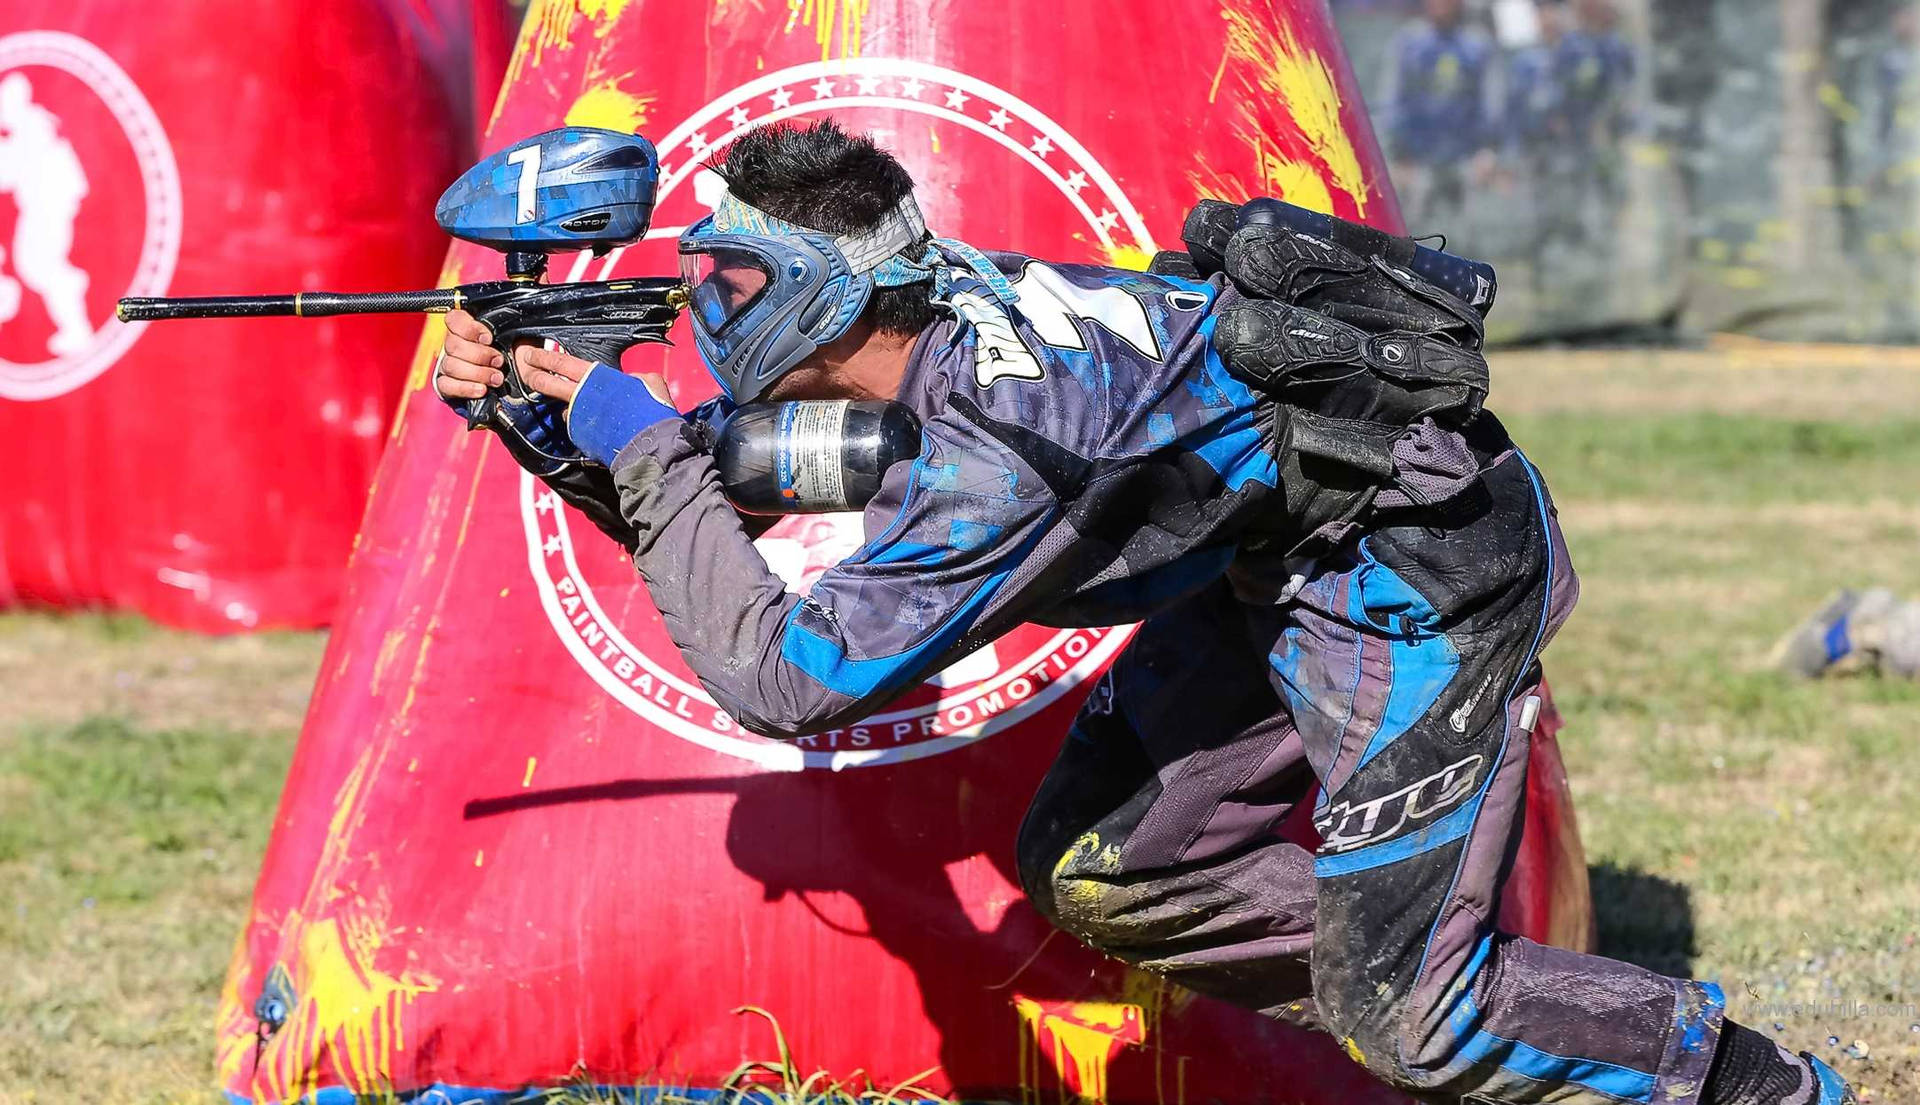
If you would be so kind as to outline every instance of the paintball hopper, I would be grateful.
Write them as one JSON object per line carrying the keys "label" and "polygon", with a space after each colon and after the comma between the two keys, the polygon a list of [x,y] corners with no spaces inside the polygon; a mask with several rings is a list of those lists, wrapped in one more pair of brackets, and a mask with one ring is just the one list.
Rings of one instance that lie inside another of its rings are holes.
{"label": "paintball hopper", "polygon": [[519,277],[540,271],[546,254],[591,249],[596,255],[636,241],[649,229],[660,165],[653,145],[643,137],[599,128],[567,127],[541,133],[486,158],[461,175],[440,197],[434,213],[438,224],[451,236],[509,254],[508,272]]}

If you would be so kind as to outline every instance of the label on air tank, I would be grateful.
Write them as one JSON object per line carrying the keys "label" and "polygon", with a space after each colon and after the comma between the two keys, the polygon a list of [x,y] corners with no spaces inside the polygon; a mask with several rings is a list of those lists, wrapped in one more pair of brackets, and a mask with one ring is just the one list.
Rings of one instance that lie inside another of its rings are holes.
{"label": "label on air tank", "polygon": [[781,412],[776,448],[778,484],[783,498],[803,510],[847,510],[842,458],[849,401],[802,401],[786,404]]}

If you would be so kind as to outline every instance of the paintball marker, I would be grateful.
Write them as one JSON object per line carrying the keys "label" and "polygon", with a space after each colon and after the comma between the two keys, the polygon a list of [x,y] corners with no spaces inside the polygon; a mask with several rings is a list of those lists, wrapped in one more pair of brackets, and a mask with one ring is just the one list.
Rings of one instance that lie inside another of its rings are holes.
{"label": "paintball marker", "polygon": [[289,295],[121,299],[115,312],[122,321],[279,316],[302,317],[467,310],[488,326],[504,359],[504,385],[465,407],[470,428],[488,424],[526,440],[500,407],[500,402],[534,399],[518,376],[512,352],[516,343],[551,339],[576,356],[617,366],[624,351],[643,342],[663,342],[686,299],[686,290],[678,278],[641,278],[559,284],[540,284],[550,254],[591,249],[597,256],[640,239],[650,224],[659,169],[655,148],[643,137],[596,128],[568,127],[541,133],[481,161],[456,180],[437,202],[436,221],[448,235],[504,252],[507,279],[429,290],[351,294],[304,292]]}
{"label": "paintball marker", "polygon": [[[121,299],[116,312],[122,321],[279,316],[299,317],[468,310],[489,328],[504,360],[503,385],[464,406],[470,429],[490,425],[548,460],[562,461],[533,442],[500,404],[535,400],[517,373],[512,350],[517,343],[551,339],[572,355],[617,366],[625,350],[644,342],[663,342],[688,295],[678,278],[645,278],[561,284],[540,284],[551,254],[591,249],[597,256],[641,239],[650,224],[659,169],[656,151],[644,137],[595,128],[567,127],[535,135],[478,163],[452,184],[436,204],[436,220],[446,234],[505,253],[506,279],[431,290],[353,294],[302,292],[291,295]],[[720,431],[716,454],[726,492],[743,511],[767,514],[859,510],[872,498],[887,467],[920,452],[920,425],[910,410],[895,402],[795,402],[748,405],[735,413]]]}

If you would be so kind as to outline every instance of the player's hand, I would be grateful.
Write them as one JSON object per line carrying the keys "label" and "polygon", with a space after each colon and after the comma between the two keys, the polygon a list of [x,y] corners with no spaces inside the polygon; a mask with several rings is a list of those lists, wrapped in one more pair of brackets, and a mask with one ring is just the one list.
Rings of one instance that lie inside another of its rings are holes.
{"label": "player's hand", "polygon": [[[569,402],[574,398],[580,383],[595,364],[564,351],[529,346],[516,349],[516,360],[522,380],[532,391],[556,399]],[[657,373],[635,373],[657,400],[671,404],[671,398],[663,376]]]}
{"label": "player's hand", "polygon": [[445,400],[456,401],[482,398],[490,387],[497,387],[504,383],[502,355],[490,345],[492,336],[488,328],[467,311],[456,308],[445,315],[446,334],[434,382],[437,393]]}
{"label": "player's hand", "polygon": [[580,382],[594,366],[593,362],[572,355],[562,350],[528,346],[516,348],[516,363],[522,380],[531,391],[564,402],[572,400]]}

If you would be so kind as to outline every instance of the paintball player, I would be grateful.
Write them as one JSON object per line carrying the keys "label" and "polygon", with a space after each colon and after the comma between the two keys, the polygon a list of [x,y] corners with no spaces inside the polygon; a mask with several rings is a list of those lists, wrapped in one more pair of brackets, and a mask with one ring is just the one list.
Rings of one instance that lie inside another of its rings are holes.
{"label": "paintball player", "polygon": [[1624,200],[1620,148],[1629,123],[1628,99],[1637,66],[1633,50],[1617,33],[1618,13],[1613,0],[1571,0],[1576,24],[1557,44],[1553,56],[1566,130],[1566,145],[1573,159],[1565,182],[1570,194],[1564,200],[1571,210],[1576,249],[1605,250],[1614,237],[1610,226]]}
{"label": "paintball player", "polygon": [[1890,20],[1891,41],[1879,52],[1872,69],[1873,98],[1869,216],[1874,233],[1869,240],[1870,259],[1888,305],[1888,326],[1898,337],[1910,340],[1920,332],[1920,288],[1916,288],[1915,269],[1920,263],[1920,234],[1915,227],[1916,200],[1920,198],[1920,11],[1905,5],[1894,12]]}
{"label": "paintball player", "polygon": [[1631,50],[1613,28],[1618,18],[1610,0],[1550,0],[1538,8],[1542,43],[1514,55],[1507,73],[1504,127],[1509,147],[1518,157],[1534,210],[1528,251],[1535,288],[1543,288],[1553,246],[1562,247],[1561,267],[1594,267],[1596,281],[1603,283],[1612,264],[1611,226],[1620,204],[1619,144],[1624,136],[1627,96],[1636,64]]}
{"label": "paintball player", "polygon": [[1527,184],[1521,195],[1529,210],[1528,242],[1529,276],[1536,292],[1546,291],[1549,247],[1563,231],[1573,191],[1565,187],[1566,166],[1574,158],[1567,152],[1569,132],[1563,106],[1565,96],[1554,60],[1569,27],[1565,0],[1548,0],[1536,8],[1541,41],[1515,53],[1508,63],[1501,127],[1518,179]]}
{"label": "paintball player", "polygon": [[1537,157],[1567,133],[1561,112],[1564,95],[1557,78],[1553,57],[1569,29],[1566,0],[1547,0],[1536,8],[1540,41],[1515,52],[1509,60],[1506,75],[1501,129],[1509,149],[1527,159]]}
{"label": "paintball player", "polygon": [[[1081,710],[1019,833],[1018,864],[1027,893],[1056,924],[1105,952],[1203,993],[1319,1024],[1380,1079],[1433,1100],[1827,1105],[1852,1099],[1834,1072],[1725,1019],[1719,989],[1496,932],[1491,923],[1520,820],[1542,649],[1571,608],[1577,590],[1542,479],[1480,403],[1487,384],[1479,315],[1442,289],[1330,243],[1253,224],[1236,232],[1214,277],[1183,255],[1162,256],[1159,275],[995,253],[927,234],[906,169],[870,141],[825,122],[750,131],[714,166],[729,191],[679,242],[696,345],[724,394],[683,417],[662,385],[550,349],[516,353],[546,453],[577,449],[585,464],[529,466],[628,548],[682,656],[716,700],[749,730],[784,739],[853,722],[1022,621],[1064,626],[1144,623]],[[866,543],[797,598],[768,570],[724,492],[708,449],[714,420],[753,400],[897,398],[924,422],[921,455],[893,466],[865,513]],[[502,381],[503,360],[472,316],[451,313],[436,390],[456,407]],[[1318,778],[1318,853],[1280,839],[1275,826]]]}
{"label": "paintball player", "polygon": [[1575,27],[1561,37],[1554,50],[1554,62],[1564,89],[1563,102],[1572,134],[1585,145],[1605,148],[1620,141],[1628,121],[1628,94],[1638,66],[1634,52],[1618,31],[1619,13],[1614,0],[1569,0],[1574,11]]}
{"label": "paintball player", "polygon": [[1469,182],[1484,183],[1493,173],[1492,147],[1486,97],[1494,50],[1489,39],[1464,23],[1464,0],[1424,0],[1424,18],[1406,25],[1394,39],[1387,69],[1392,83],[1386,96],[1389,149],[1397,164],[1395,177],[1409,182],[1409,221],[1421,229],[1458,223],[1465,209]]}

